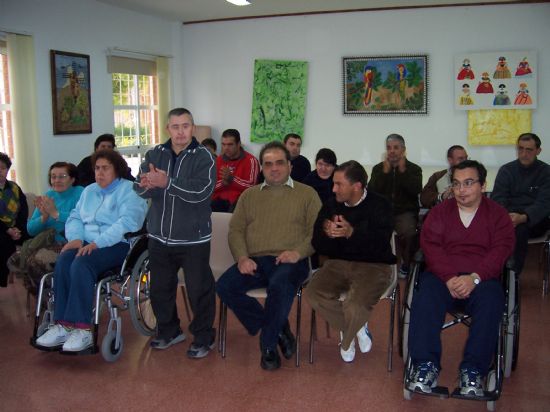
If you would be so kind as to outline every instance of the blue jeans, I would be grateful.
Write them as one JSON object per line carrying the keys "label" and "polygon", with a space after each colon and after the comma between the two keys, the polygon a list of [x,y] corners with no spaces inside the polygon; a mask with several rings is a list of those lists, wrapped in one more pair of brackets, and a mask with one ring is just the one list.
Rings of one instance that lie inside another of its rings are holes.
{"label": "blue jeans", "polygon": [[447,311],[459,310],[473,317],[460,368],[475,368],[485,377],[491,364],[498,337],[499,326],[504,312],[504,294],[501,282],[497,280],[483,281],[477,285],[467,299],[454,299],[443,281],[431,273],[425,272],[420,274],[419,287],[414,294],[411,309],[411,317],[409,333],[409,350],[414,365],[425,361],[432,361],[440,370],[440,361],[442,349],[440,335]]}
{"label": "blue jeans", "polygon": [[[294,264],[285,263],[277,265],[275,262],[276,256],[263,256],[251,258],[257,263],[257,272],[253,275],[245,275],[241,274],[236,263],[221,276],[216,285],[217,292],[221,299],[234,313],[247,330],[250,335],[256,335],[261,329],[260,342],[262,348],[275,349],[278,341],[278,336],[287,321],[288,315],[299,287],[307,277],[309,272],[308,259],[303,259]],[[246,292],[258,288],[267,288],[267,298],[263,307],[257,300],[246,295]]]}
{"label": "blue jeans", "polygon": [[56,262],[54,272],[54,295],[55,301],[54,320],[72,324],[81,328],[89,327],[92,322],[92,310],[94,303],[94,290],[99,276],[106,271],[122,264],[129,250],[128,243],[120,242],[110,247],[94,249],[90,255],[75,257],[79,249],[70,249],[60,254]]}

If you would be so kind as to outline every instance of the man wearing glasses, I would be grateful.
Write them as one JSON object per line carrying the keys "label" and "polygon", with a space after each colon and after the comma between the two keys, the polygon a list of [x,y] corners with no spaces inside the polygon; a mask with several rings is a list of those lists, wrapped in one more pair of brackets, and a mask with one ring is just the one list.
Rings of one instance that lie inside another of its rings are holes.
{"label": "man wearing glasses", "polygon": [[515,228],[516,236],[516,245],[514,255],[515,269],[519,274],[522,270],[528,250],[528,241],[530,237],[537,237],[543,235],[550,227],[550,166],[536,157],[541,153],[541,140],[535,133],[524,133],[519,136],[517,143],[517,160],[511,162],[504,165],[499,169],[491,198],[503,206],[508,210],[510,218]]}
{"label": "man wearing glasses", "polygon": [[491,363],[498,336],[498,330],[504,307],[504,295],[500,280],[503,266],[514,249],[514,229],[507,212],[504,208],[483,195],[487,172],[484,166],[477,161],[467,160],[452,168],[452,188],[454,197],[434,207],[428,215],[421,231],[421,247],[425,255],[426,269],[420,274],[419,285],[412,302],[409,338],[409,349],[414,368],[409,390],[418,390],[428,393],[436,386],[440,367],[441,348],[440,331],[445,319],[446,312],[456,307],[473,317],[460,369],[459,383],[461,395],[483,396],[482,382]]}

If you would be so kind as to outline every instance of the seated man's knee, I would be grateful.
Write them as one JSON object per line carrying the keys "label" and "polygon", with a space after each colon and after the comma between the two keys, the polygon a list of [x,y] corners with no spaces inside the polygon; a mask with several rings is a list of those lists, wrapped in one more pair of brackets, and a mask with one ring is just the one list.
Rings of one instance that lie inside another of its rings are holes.
{"label": "seated man's knee", "polygon": [[233,265],[233,266],[229,268],[226,272],[224,272],[216,282],[215,287],[217,294],[223,299],[223,297],[229,295],[233,289],[231,285],[234,285],[235,275],[242,276],[238,272],[237,265]]}
{"label": "seated man's knee", "polygon": [[481,303],[485,304],[489,308],[493,306],[499,308],[503,308],[504,304],[505,297],[504,290],[500,281],[494,280],[490,280],[479,283],[474,290],[476,299],[478,299]]}

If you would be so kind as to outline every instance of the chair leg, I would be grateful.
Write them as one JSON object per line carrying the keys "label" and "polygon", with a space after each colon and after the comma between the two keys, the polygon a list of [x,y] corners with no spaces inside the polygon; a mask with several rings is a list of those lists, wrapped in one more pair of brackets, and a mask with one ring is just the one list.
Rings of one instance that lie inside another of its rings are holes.
{"label": "chair leg", "polygon": [[223,322],[222,331],[223,329],[222,336],[222,342],[221,346],[222,350],[221,349],[222,354],[222,358],[226,358],[226,346],[227,326],[227,306],[224,302],[223,305]]}
{"label": "chair leg", "polygon": [[30,318],[31,306],[31,295],[29,291],[27,289],[26,304],[26,314],[27,318]]}
{"label": "chair leg", "polygon": [[222,348],[222,335],[223,315],[223,303],[220,298],[219,303],[219,312],[217,340],[218,338],[218,352],[220,352],[221,354]]}
{"label": "chair leg", "polygon": [[186,314],[189,322],[191,322],[191,311],[189,305],[185,288],[183,285],[180,285],[180,287],[184,303],[186,311]]}
{"label": "chair leg", "polygon": [[548,293],[548,288],[550,273],[550,240],[546,240],[543,247],[544,253],[545,266],[543,269],[543,297],[547,295]]}
{"label": "chair leg", "polygon": [[310,331],[309,352],[309,363],[312,364],[314,360],[313,357],[314,344],[314,340],[317,338],[316,333],[316,317],[315,310],[312,309],[311,314],[311,326]]}
{"label": "chair leg", "polygon": [[301,332],[301,320],[302,298],[302,288],[301,285],[297,294],[297,311],[296,318],[297,316],[296,325],[296,355],[295,366],[298,367],[300,360],[300,354]]}
{"label": "chair leg", "polygon": [[395,318],[396,304],[396,299],[398,302],[398,298],[400,291],[399,283],[397,283],[395,289],[394,289],[390,298],[390,320],[389,331],[388,354],[388,363],[387,368],[388,372],[392,372],[393,360],[393,343]]}

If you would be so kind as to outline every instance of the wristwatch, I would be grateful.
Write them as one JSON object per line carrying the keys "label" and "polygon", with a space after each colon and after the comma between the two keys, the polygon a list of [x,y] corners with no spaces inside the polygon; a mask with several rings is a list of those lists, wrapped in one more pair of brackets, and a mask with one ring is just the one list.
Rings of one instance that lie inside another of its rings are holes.
{"label": "wristwatch", "polygon": [[473,273],[469,276],[471,276],[473,280],[473,282],[476,286],[480,284],[481,281],[479,275],[477,273]]}

